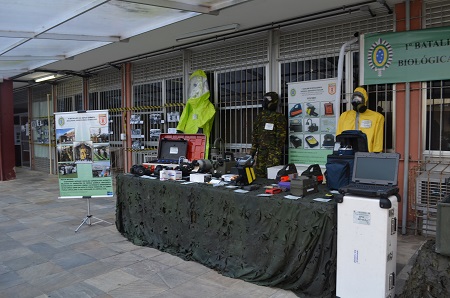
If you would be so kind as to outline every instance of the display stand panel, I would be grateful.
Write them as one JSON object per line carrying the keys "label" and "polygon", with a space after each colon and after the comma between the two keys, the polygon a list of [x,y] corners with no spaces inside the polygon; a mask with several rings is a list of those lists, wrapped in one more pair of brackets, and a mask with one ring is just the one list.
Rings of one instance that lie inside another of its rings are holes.
{"label": "display stand panel", "polygon": [[[95,224],[100,222],[111,223],[102,219],[93,216],[90,211],[90,199],[97,197],[113,197],[113,191],[110,162],[110,152],[109,137],[110,135],[108,110],[94,110],[92,111],[86,111],[55,113],[55,131],[57,147],[57,162],[60,192],[60,198],[70,199],[75,198],[86,199],[87,203],[87,214],[75,231],[76,233],[85,224],[90,225]],[[96,219],[97,221],[93,223],[91,219]]]}
{"label": "display stand panel", "polygon": [[110,162],[109,127],[108,114],[108,110],[95,110],[89,111],[55,113],[55,129],[57,152],[57,165],[61,198],[70,197],[102,196],[107,197],[113,196],[113,192]]}
{"label": "display stand panel", "polygon": [[325,165],[327,155],[331,153],[335,145],[336,119],[337,116],[334,111],[334,105],[336,89],[336,78],[330,79],[316,80],[304,82],[294,82],[288,84],[289,91],[288,98],[289,152],[289,163],[307,165],[314,164]]}

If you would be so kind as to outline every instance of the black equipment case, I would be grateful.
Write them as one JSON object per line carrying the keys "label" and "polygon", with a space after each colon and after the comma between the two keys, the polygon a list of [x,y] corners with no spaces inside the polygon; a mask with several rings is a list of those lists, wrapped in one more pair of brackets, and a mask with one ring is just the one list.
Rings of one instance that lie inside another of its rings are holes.
{"label": "black equipment case", "polygon": [[179,164],[179,158],[182,157],[187,158],[188,148],[188,141],[183,139],[171,139],[161,138],[158,149],[158,163],[168,163]]}
{"label": "black equipment case", "polygon": [[338,150],[327,156],[327,159],[325,175],[327,188],[331,190],[337,190],[342,187],[348,185],[351,181],[354,163],[354,152],[368,152],[368,143],[366,134],[359,130],[347,130],[336,136],[336,142],[340,143],[341,148],[346,149],[352,149],[350,150]]}
{"label": "black equipment case", "polygon": [[349,147],[353,148],[353,152],[368,152],[368,143],[366,134],[359,130],[346,130],[341,133],[341,134],[336,136],[336,142],[340,142],[341,147]]}

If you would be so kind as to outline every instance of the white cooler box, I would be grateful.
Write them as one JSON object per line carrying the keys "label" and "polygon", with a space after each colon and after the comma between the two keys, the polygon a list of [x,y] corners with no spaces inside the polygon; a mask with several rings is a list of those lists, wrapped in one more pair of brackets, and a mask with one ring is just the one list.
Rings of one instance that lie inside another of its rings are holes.
{"label": "white cooler box", "polygon": [[379,298],[394,297],[395,293],[397,243],[397,228],[398,206],[397,197],[393,196],[388,197],[393,207],[386,209],[380,208],[379,198],[365,198],[352,195],[345,195],[342,203],[337,204],[338,211],[337,222],[337,273],[336,296],[342,298],[369,298],[374,297]]}

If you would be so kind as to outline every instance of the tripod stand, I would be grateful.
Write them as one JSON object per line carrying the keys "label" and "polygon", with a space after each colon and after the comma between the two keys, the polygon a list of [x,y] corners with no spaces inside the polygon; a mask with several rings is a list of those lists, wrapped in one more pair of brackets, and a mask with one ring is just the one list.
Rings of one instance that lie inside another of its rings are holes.
{"label": "tripod stand", "polygon": [[[76,233],[80,229],[83,224],[93,225],[102,222],[104,222],[112,225],[112,223],[102,219],[96,217],[91,214],[90,213],[90,198],[92,197],[88,196],[90,197],[82,197],[85,198],[87,201],[87,213],[86,217],[82,220],[82,222],[77,228],[75,231]],[[93,223],[91,221],[92,219],[96,219],[97,221]]]}

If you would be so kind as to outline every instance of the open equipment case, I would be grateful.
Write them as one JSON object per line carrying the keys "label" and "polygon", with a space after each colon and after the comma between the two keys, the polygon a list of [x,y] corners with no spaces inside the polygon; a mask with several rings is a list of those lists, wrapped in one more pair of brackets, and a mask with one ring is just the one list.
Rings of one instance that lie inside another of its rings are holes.
{"label": "open equipment case", "polygon": [[182,159],[186,159],[190,162],[197,160],[204,159],[206,146],[206,136],[203,134],[167,134],[161,133],[159,141],[157,159],[144,163],[143,166],[146,167],[158,165],[171,166],[177,166]]}

